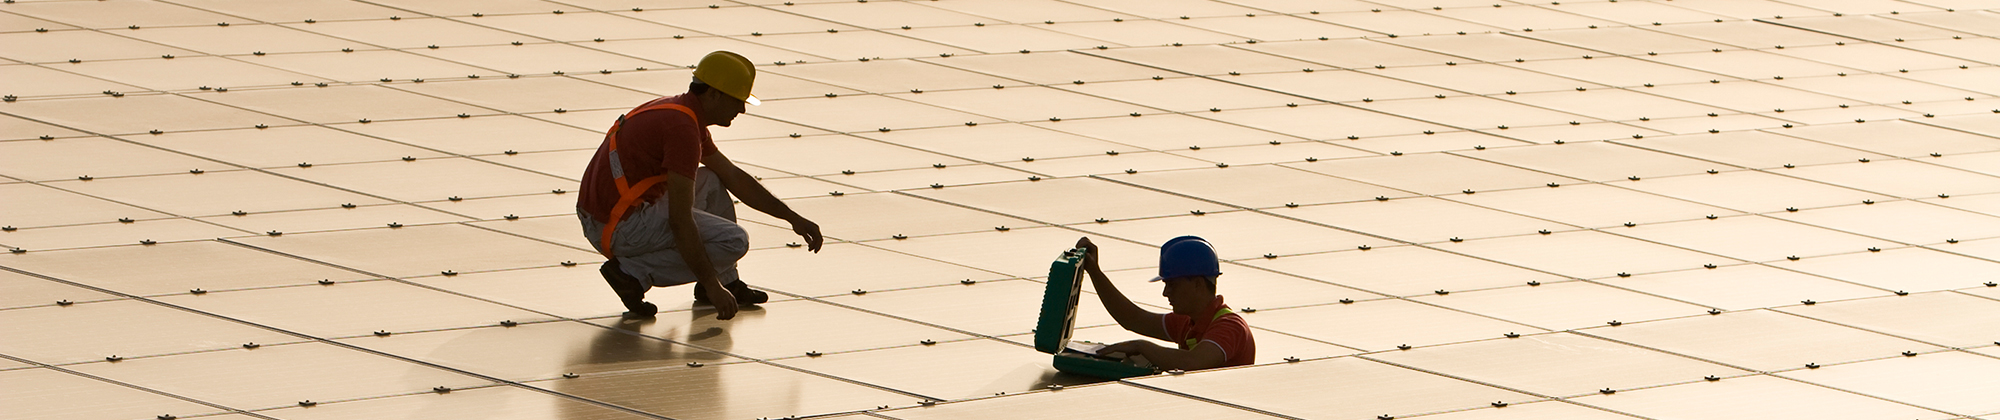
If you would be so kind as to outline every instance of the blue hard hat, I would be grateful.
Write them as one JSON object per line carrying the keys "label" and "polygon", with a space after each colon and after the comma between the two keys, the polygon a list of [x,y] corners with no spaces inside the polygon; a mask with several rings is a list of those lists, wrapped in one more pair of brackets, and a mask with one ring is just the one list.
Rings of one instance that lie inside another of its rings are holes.
{"label": "blue hard hat", "polygon": [[1162,245],[1158,276],[1149,281],[1159,281],[1171,278],[1194,276],[1208,277],[1220,275],[1218,257],[1213,247],[1207,240],[1192,235],[1173,238]]}

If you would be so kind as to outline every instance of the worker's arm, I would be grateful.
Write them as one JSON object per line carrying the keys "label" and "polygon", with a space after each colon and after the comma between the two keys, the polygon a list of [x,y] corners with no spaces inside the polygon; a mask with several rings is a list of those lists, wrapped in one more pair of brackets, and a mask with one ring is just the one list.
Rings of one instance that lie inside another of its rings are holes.
{"label": "worker's arm", "polygon": [[1100,267],[1097,247],[1086,237],[1079,240],[1076,247],[1085,249],[1086,253],[1082,263],[1085,271],[1090,278],[1099,300],[1121,327],[1138,334],[1163,340],[1170,340],[1161,319],[1163,314],[1150,312],[1136,305],[1120,292]]}
{"label": "worker's arm", "polygon": [[726,189],[745,204],[751,208],[786,221],[791,224],[793,231],[805,240],[810,251],[817,252],[822,248],[823,237],[817,224],[796,213],[766,189],[757,179],[742,170],[719,151],[703,157],[700,162],[716,174]]}
{"label": "worker's arm", "polygon": [[1191,350],[1184,350],[1162,346],[1148,340],[1132,340],[1106,346],[1098,351],[1099,354],[1122,353],[1128,355],[1142,355],[1155,366],[1165,369],[1177,369],[1185,371],[1208,369],[1223,366],[1226,361],[1225,353],[1221,347],[1214,342],[1202,341]]}
{"label": "worker's arm", "polygon": [[734,297],[719,281],[716,270],[710,259],[693,216],[694,184],[693,180],[679,173],[669,172],[666,179],[667,189],[668,220],[677,252],[696,277],[698,283],[703,286],[709,300],[718,311],[717,318],[724,320],[731,319],[737,312],[737,303]]}

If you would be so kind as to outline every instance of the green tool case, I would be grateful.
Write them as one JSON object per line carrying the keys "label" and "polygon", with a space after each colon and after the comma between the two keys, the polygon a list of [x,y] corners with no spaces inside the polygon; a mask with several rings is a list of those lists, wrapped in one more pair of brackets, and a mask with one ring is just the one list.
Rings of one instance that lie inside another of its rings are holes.
{"label": "green tool case", "polygon": [[1135,365],[1130,362],[1100,357],[1068,348],[1073,330],[1084,277],[1082,262],[1085,250],[1079,248],[1066,251],[1052,263],[1035,332],[1035,346],[1038,351],[1054,355],[1053,365],[1058,371],[1109,379],[1118,379],[1155,374],[1156,369]]}

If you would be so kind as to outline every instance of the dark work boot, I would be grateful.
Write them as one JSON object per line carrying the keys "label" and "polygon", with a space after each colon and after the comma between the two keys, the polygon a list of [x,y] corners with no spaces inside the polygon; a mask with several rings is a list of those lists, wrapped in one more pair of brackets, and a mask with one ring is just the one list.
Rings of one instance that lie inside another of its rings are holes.
{"label": "dark work boot", "polygon": [[650,288],[642,281],[623,272],[619,268],[619,263],[614,259],[606,262],[600,268],[600,273],[617,295],[622,304],[628,311],[623,314],[623,318],[632,319],[654,318],[658,311],[657,306],[643,300],[645,294]]}
{"label": "dark work boot", "polygon": [[[768,293],[750,288],[740,280],[725,286],[735,298],[739,305],[754,305],[768,302]],[[710,304],[705,288],[701,283],[696,282],[694,288],[694,299],[697,304]]]}

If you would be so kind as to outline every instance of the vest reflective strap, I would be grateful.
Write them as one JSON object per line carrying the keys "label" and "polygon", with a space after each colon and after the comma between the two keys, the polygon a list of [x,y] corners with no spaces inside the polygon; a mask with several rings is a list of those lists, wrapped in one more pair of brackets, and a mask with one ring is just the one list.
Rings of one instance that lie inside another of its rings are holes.
{"label": "vest reflective strap", "polygon": [[617,226],[624,215],[638,200],[642,195],[656,184],[666,179],[666,174],[655,175],[641,180],[636,184],[630,184],[624,174],[618,154],[617,134],[625,120],[644,112],[661,109],[670,109],[682,112],[699,124],[699,120],[693,110],[679,104],[663,103],[637,109],[619,117],[614,125],[607,133],[606,140],[608,148],[609,164],[613,165],[614,180],[620,197],[612,209],[600,235],[600,250],[607,259],[614,258],[614,236]]}
{"label": "vest reflective strap", "polygon": [[[1225,307],[1218,310],[1214,315],[1208,324],[1212,325],[1213,321],[1220,319],[1223,316],[1234,312],[1230,309]],[[1198,344],[1201,337],[1194,337],[1186,340],[1186,349],[1191,350]],[[1205,337],[1205,335],[1207,328],[1203,328],[1201,331]]]}

